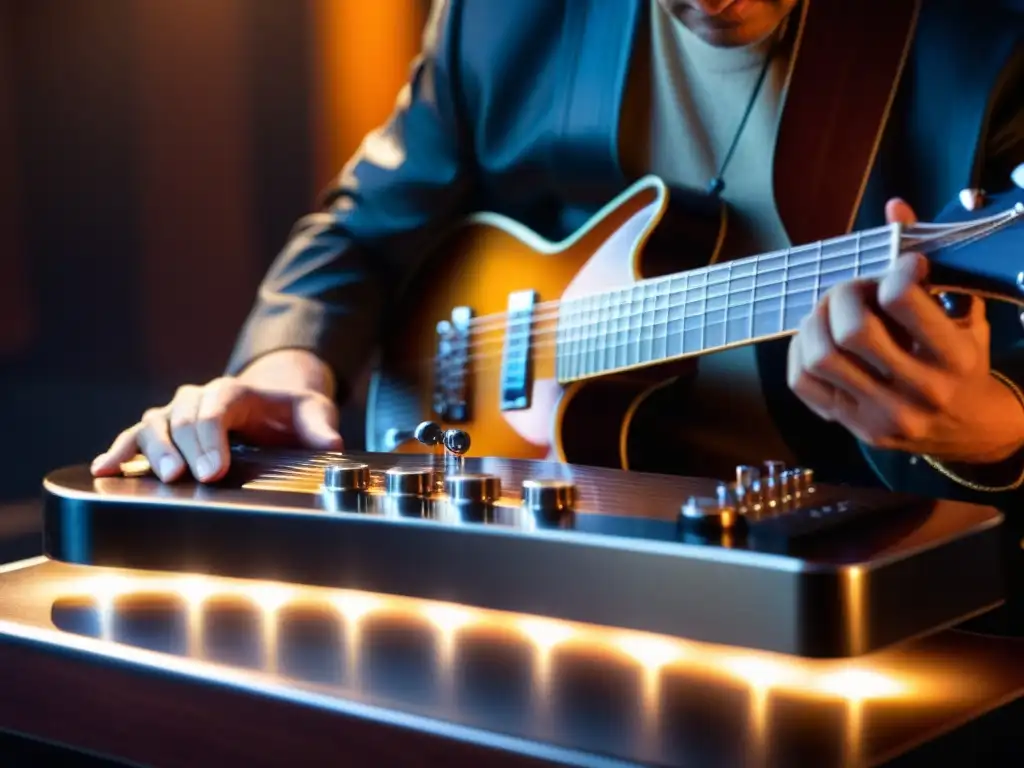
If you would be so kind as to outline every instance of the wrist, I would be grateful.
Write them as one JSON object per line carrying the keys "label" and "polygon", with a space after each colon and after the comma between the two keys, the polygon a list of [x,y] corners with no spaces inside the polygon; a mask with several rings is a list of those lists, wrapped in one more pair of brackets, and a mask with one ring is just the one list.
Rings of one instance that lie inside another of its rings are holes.
{"label": "wrist", "polygon": [[271,389],[304,390],[314,391],[333,399],[336,392],[336,380],[332,370],[326,363],[309,350],[291,348],[273,351],[256,358],[238,374],[238,379],[246,384]]}
{"label": "wrist", "polygon": [[980,439],[987,443],[986,434],[990,436],[991,446],[975,463],[996,463],[1004,461],[1020,453],[1024,445],[1024,392],[1010,379],[997,371],[992,370],[989,379],[990,385],[983,403],[989,418],[984,420],[989,425],[986,433],[984,426]]}

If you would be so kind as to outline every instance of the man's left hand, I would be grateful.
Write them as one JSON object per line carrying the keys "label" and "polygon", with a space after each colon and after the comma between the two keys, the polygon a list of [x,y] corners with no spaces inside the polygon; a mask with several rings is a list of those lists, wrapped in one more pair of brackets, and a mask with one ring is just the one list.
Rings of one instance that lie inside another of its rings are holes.
{"label": "man's left hand", "polygon": [[[869,446],[931,456],[940,461],[991,463],[1009,458],[1024,445],[1024,408],[1011,390],[990,374],[989,329],[982,301],[975,298],[965,319],[951,319],[925,287],[929,263],[918,253],[900,256],[882,278],[853,280],[833,287],[801,326],[789,347],[788,384],[797,396],[822,419],[838,422]],[[917,219],[905,201],[891,200],[886,207],[887,221],[913,225]]]}

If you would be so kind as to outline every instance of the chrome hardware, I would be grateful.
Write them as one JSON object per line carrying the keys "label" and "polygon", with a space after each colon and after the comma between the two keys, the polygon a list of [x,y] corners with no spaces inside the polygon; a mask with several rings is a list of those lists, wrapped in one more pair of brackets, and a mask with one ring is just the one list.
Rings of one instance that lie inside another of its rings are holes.
{"label": "chrome hardware", "polygon": [[681,506],[679,522],[684,532],[691,533],[717,533],[731,531],[736,525],[738,518],[736,509],[732,506],[720,504],[718,499],[707,497],[691,497]]}
{"label": "chrome hardware", "polygon": [[470,504],[492,504],[500,498],[501,492],[501,481],[497,476],[486,474],[457,474],[446,476],[444,480],[444,488],[450,502],[457,505]]}
{"label": "chrome hardware", "polygon": [[429,469],[394,467],[385,472],[385,493],[391,497],[416,498],[426,498],[432,494],[434,482],[434,472]]}
{"label": "chrome hardware", "polygon": [[754,482],[759,480],[761,476],[759,468],[747,465],[738,465],[736,468],[736,483],[737,487],[741,487],[746,490],[749,490]]}
{"label": "chrome hardware", "polygon": [[366,490],[369,485],[369,465],[359,463],[335,463],[327,466],[324,471],[323,490],[335,493],[343,493],[356,491],[361,492]]}
{"label": "chrome hardware", "polygon": [[450,320],[441,320],[436,327],[437,350],[434,363],[433,412],[439,418],[450,423],[466,423],[470,418],[469,410],[470,396],[470,327],[473,313],[469,307],[455,307],[452,312]]}
{"label": "chrome hardware", "polygon": [[450,429],[443,432],[441,439],[441,443],[447,451],[459,457],[463,456],[469,449],[471,444],[471,440],[468,432],[456,429]]}
{"label": "chrome hardware", "polygon": [[502,352],[501,373],[500,405],[501,411],[522,410],[530,407],[532,384],[531,346],[532,342],[531,334],[536,291],[526,290],[510,293],[508,300],[504,343]]}
{"label": "chrome hardware", "polygon": [[813,493],[815,491],[814,480],[814,473],[813,469],[807,468],[798,468],[793,471],[794,483],[794,493],[802,495]]}
{"label": "chrome hardware", "polygon": [[440,444],[442,439],[443,431],[439,425],[433,422],[425,421],[416,426],[412,436],[419,442],[428,446],[434,446]]}
{"label": "chrome hardware", "polygon": [[534,513],[546,516],[566,514],[574,512],[578,496],[576,487],[572,482],[561,480],[538,480],[530,479],[522,482],[522,505]]}

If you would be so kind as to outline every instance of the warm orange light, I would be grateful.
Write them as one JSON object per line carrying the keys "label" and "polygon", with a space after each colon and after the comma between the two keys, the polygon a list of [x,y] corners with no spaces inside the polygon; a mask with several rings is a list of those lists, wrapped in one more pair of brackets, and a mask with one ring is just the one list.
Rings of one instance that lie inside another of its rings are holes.
{"label": "warm orange light", "polygon": [[927,676],[900,668],[881,653],[847,660],[814,660],[720,646],[669,637],[468,607],[454,604],[353,591],[187,575],[173,575],[105,569],[98,574],[63,580],[50,586],[58,598],[92,597],[103,611],[109,611],[116,597],[132,594],[166,592],[180,596],[193,610],[200,610],[209,598],[226,597],[246,600],[263,613],[266,620],[293,601],[333,606],[344,620],[352,626],[376,612],[425,619],[448,639],[462,631],[479,626],[520,634],[544,657],[568,643],[589,652],[631,659],[648,674],[656,674],[671,667],[717,679],[737,681],[755,691],[776,690],[791,694],[860,702],[884,699],[920,698],[937,684]]}

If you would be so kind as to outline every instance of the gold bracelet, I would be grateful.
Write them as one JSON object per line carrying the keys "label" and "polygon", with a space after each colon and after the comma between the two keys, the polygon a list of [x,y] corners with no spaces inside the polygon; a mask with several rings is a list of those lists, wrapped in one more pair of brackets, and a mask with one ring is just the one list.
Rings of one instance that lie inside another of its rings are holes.
{"label": "gold bracelet", "polygon": [[[986,486],[970,481],[960,476],[929,455],[922,455],[923,459],[934,469],[951,480],[971,490],[994,493],[1015,490],[1024,484],[1024,466],[1017,478],[1012,484],[994,487]],[[993,370],[989,374],[1009,388],[1020,405],[1024,410],[1024,392],[1016,383],[1000,372]]]}

